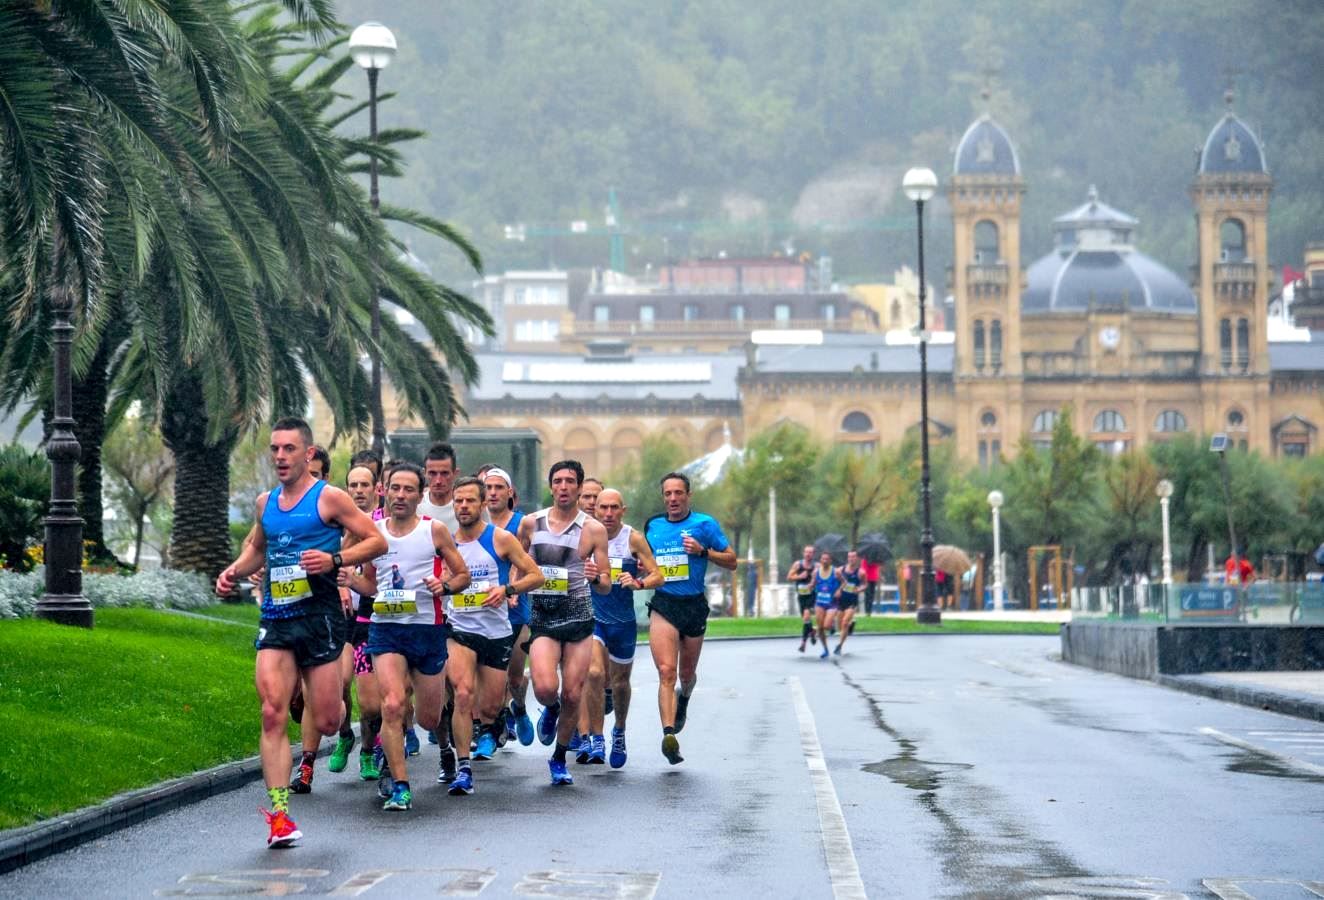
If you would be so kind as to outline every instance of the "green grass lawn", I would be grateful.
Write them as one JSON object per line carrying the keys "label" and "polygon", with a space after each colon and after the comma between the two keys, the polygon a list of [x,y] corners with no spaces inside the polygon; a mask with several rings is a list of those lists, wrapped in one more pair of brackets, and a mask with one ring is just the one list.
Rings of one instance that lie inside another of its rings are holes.
{"label": "green grass lawn", "polygon": [[255,603],[218,603],[213,605],[198,608],[190,611],[198,614],[216,618],[220,618],[243,624],[252,625],[255,633],[259,619],[260,609]]}
{"label": "green grass lawn", "polygon": [[[1060,627],[1057,623],[965,620],[946,619],[941,626],[919,625],[912,616],[902,618],[861,616],[856,618],[856,634],[1058,634]],[[801,633],[802,622],[797,616],[765,619],[725,618],[709,618],[707,636],[714,637],[796,636]]]}
{"label": "green grass lawn", "polygon": [[0,828],[19,826],[97,802],[124,791],[256,754],[260,713],[253,685],[253,634],[241,628],[143,609],[98,609],[93,631],[29,619],[0,621],[0,732],[7,736],[0,749]]}

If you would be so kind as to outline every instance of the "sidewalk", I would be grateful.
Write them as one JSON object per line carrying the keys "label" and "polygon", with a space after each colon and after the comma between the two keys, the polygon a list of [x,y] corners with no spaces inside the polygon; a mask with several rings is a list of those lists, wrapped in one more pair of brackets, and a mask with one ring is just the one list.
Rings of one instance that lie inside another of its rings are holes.
{"label": "sidewalk", "polygon": [[1324,723],[1324,671],[1267,671],[1263,672],[1212,672],[1193,675],[1158,675],[1155,681],[1164,686],[1228,702],[1232,702]]}

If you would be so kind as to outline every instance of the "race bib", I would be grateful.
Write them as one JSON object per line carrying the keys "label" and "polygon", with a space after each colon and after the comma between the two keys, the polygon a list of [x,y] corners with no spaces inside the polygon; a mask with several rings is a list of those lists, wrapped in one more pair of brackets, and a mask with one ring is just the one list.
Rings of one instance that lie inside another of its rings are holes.
{"label": "race bib", "polygon": [[624,560],[622,557],[609,557],[610,567],[610,578],[612,583],[616,583],[623,572]]}
{"label": "race bib", "polygon": [[307,573],[302,566],[293,565],[270,568],[270,591],[273,604],[279,606],[294,603],[311,597],[312,593]]}
{"label": "race bib", "polygon": [[481,608],[488,596],[491,586],[490,581],[471,581],[470,585],[460,594],[454,596],[452,602],[455,609],[464,609]]}
{"label": "race bib", "polygon": [[666,582],[687,581],[690,576],[689,557],[686,553],[661,554],[656,558],[660,570]]}
{"label": "race bib", "polygon": [[378,593],[373,603],[373,613],[386,616],[393,615],[404,615],[417,613],[416,593],[412,590],[402,589],[388,589]]}
{"label": "race bib", "polygon": [[561,597],[568,596],[569,590],[568,569],[564,567],[544,565],[540,568],[545,580],[542,586],[533,590],[531,594],[542,596],[556,596]]}

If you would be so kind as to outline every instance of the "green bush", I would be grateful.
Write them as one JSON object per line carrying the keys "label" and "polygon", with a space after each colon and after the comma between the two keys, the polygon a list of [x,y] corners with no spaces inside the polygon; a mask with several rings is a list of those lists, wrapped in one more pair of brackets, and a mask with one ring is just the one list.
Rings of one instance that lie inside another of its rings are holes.
{"label": "green bush", "polygon": [[34,561],[27,551],[29,547],[39,542],[42,535],[42,521],[50,493],[50,480],[48,463],[42,454],[28,451],[16,443],[0,447],[0,567],[26,572],[33,568]]}
{"label": "green bush", "polygon": [[[85,572],[82,579],[83,593],[94,607],[140,607],[194,609],[217,603],[211,582],[204,576],[195,573],[166,569],[158,569],[126,575]],[[39,568],[31,572],[21,573],[0,571],[0,618],[24,618],[30,616],[44,588],[44,571]]]}

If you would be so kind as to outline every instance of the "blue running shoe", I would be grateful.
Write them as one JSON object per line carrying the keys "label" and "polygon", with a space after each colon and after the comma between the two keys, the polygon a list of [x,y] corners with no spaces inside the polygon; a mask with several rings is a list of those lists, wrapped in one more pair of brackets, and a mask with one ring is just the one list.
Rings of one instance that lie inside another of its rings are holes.
{"label": "blue running shoe", "polygon": [[472,795],[474,791],[472,772],[470,768],[466,766],[459,769],[453,781],[448,789],[448,793],[455,796],[468,795]]}
{"label": "blue running shoe", "polygon": [[389,796],[383,804],[383,809],[390,811],[406,811],[411,808],[412,798],[411,790],[406,782],[394,782],[392,790]]}
{"label": "blue running shoe", "polygon": [[820,655],[820,659],[827,659],[829,655],[829,650],[825,645]]}
{"label": "blue running shoe", "polygon": [[598,734],[590,736],[587,742],[590,748],[588,758],[589,764],[600,765],[606,763],[606,758],[605,739],[603,735]]}
{"label": "blue running shoe", "polygon": [[518,738],[516,717],[510,707],[505,707],[502,711],[505,731],[507,740],[517,740]]}
{"label": "blue running shoe", "polygon": [[589,736],[580,735],[576,730],[572,736],[567,748],[569,752],[575,754],[577,764],[586,764],[589,762],[590,742]]}
{"label": "blue running shoe", "polygon": [[439,741],[435,730],[428,730],[427,735],[428,743],[431,745],[438,745]]}
{"label": "blue running shoe", "polygon": [[559,703],[555,708],[545,707],[541,713],[537,725],[537,732],[538,740],[545,746],[551,745],[555,741],[559,711]]}
{"label": "blue running shoe", "polygon": [[512,708],[512,717],[514,718],[516,735],[521,745],[526,746],[530,746],[534,740],[534,729],[533,724],[526,711],[517,715],[514,715]]}
{"label": "blue running shoe", "polygon": [[833,654],[839,656],[842,654],[842,647],[839,643],[833,650]]}
{"label": "blue running shoe", "polygon": [[612,733],[612,743],[609,761],[612,768],[619,769],[625,765],[627,758],[625,735],[624,731],[617,728],[613,728]]}
{"label": "blue running shoe", "polygon": [[548,760],[551,777],[551,783],[553,786],[574,784],[573,778],[568,771],[565,762],[559,762],[553,758]]}
{"label": "blue running shoe", "polygon": [[472,754],[472,758],[476,760],[490,760],[496,752],[496,741],[494,735],[489,731],[485,731],[478,739],[475,749]]}
{"label": "blue running shoe", "polygon": [[411,727],[405,731],[405,747],[406,755],[411,756],[419,755],[420,751],[420,742],[416,730]]}

